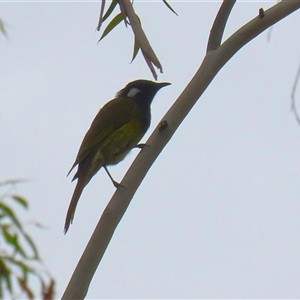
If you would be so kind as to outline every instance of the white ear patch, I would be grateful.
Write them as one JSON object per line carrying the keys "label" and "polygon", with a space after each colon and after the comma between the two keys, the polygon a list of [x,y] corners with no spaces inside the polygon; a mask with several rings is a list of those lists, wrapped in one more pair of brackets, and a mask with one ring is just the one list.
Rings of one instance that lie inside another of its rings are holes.
{"label": "white ear patch", "polygon": [[127,96],[127,97],[132,98],[133,98],[140,92],[142,91],[137,88],[131,88],[128,93]]}

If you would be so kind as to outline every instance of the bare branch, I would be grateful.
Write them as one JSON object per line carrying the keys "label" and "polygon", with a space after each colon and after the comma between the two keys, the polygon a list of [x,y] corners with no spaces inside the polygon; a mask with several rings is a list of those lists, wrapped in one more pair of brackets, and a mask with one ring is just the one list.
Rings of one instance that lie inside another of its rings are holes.
{"label": "bare branch", "polygon": [[216,17],[210,33],[210,34],[207,47],[207,52],[213,50],[217,49],[220,45],[222,40],[223,35],[226,24],[231,11],[236,1],[237,0],[223,0],[223,2]]}
{"label": "bare branch", "polygon": [[246,44],[269,27],[287,16],[296,10],[300,8],[300,1],[283,0],[265,12],[265,18],[256,17],[236,32],[216,50],[208,52],[203,61],[200,67],[190,82],[159,124],[147,142],[150,147],[143,148],[129,169],[121,183],[125,188],[118,188],[105,209],[87,246],[75,270],[64,294],[62,299],[82,299],[86,296],[89,285],[117,226],[129,205],[131,200],[149,169],[181,123],[198,99],[203,93],[222,67],[229,61],[232,56]]}

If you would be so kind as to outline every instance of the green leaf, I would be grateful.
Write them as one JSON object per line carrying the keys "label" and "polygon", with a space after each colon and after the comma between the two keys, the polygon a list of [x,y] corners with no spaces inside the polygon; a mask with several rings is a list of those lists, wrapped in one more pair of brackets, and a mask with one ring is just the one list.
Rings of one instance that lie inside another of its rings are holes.
{"label": "green leaf", "polygon": [[[6,282],[6,287],[11,293],[12,291],[11,275],[11,271],[10,269],[6,264],[3,259],[2,260],[0,256],[0,284],[2,289],[2,282]],[[0,296],[3,297],[3,295]]]}
{"label": "green leaf", "polygon": [[119,14],[115,16],[113,20],[108,24],[103,33],[101,37],[98,42],[100,41],[112,30],[123,20],[123,15],[124,14],[120,13]]}
{"label": "green leaf", "polygon": [[140,49],[140,48],[137,38],[135,37],[134,41],[134,45],[133,54],[131,62],[134,60],[138,53]]}
{"label": "green leaf", "polygon": [[175,11],[166,0],[163,0],[164,4],[175,14],[178,16],[178,15]]}
{"label": "green leaf", "polygon": [[6,226],[8,225],[4,226],[0,229],[2,229],[3,236],[7,243],[15,247],[15,240],[16,240],[14,235],[10,234],[10,232],[8,230],[8,226]]}
{"label": "green leaf", "polygon": [[[134,45],[133,54],[131,62],[132,64],[132,62],[135,58],[137,55],[140,49],[140,46],[138,40],[134,34],[135,39],[134,40]],[[141,22],[139,17],[136,13],[136,16],[141,26]]]}
{"label": "green leaf", "polygon": [[[20,230],[20,234],[24,237],[31,248],[31,249],[33,253],[33,258],[40,260],[39,259],[39,254],[37,248],[34,243],[31,237],[24,231],[22,226],[18,219],[11,208],[6,205],[2,203],[0,203],[0,211],[4,212],[0,214],[0,216],[5,216],[10,218],[13,222],[12,224],[18,226],[16,227]],[[20,253],[23,257],[28,257],[23,249],[23,248],[19,243],[18,235],[16,234],[11,234],[11,233],[8,229],[10,225],[1,225],[2,229],[3,235],[8,244],[12,245],[14,248],[16,252]],[[18,197],[22,199],[22,197],[16,196]]]}
{"label": "green leaf", "polygon": [[23,233],[24,237],[27,241],[28,243],[31,247],[34,254],[34,259],[40,260],[39,255],[37,248],[34,243],[30,236],[24,232]]}
{"label": "green leaf", "polygon": [[102,22],[103,22],[108,18],[116,6],[118,1],[117,0],[113,0],[111,3],[111,4],[108,9],[104,16],[103,15]]}
{"label": "green leaf", "polygon": [[[34,286],[31,285],[30,278],[36,277],[43,285],[43,275],[46,274],[48,278],[49,276],[48,272],[42,271],[42,272],[34,267],[37,263],[41,268],[43,265],[33,239],[30,236],[25,230],[25,226],[19,220],[17,213],[12,206],[5,203],[7,198],[11,201],[15,201],[25,208],[28,208],[28,201],[21,196],[9,193],[7,193],[0,197],[0,299],[6,298],[15,299],[15,289],[17,288],[19,294],[21,289],[22,293],[26,293],[26,298],[35,298],[33,292]],[[7,181],[3,183],[0,182],[0,186],[8,184],[14,184],[14,181]],[[49,286],[54,284],[52,279]],[[52,288],[52,296],[53,294],[53,286]]]}
{"label": "green leaf", "polygon": [[19,268],[22,273],[22,278],[26,281],[28,280],[28,276],[29,274],[33,274],[39,278],[40,280],[42,277],[34,268],[27,264],[25,262],[18,259],[16,259],[12,256],[8,256],[4,258],[7,261],[12,265],[15,267]]}
{"label": "green leaf", "polygon": [[20,204],[25,208],[27,209],[28,207],[28,203],[25,198],[21,197],[23,196],[16,195],[12,195],[12,199],[13,199]]}
{"label": "green leaf", "polygon": [[11,234],[9,231],[7,226],[3,226],[2,229],[3,235],[7,243],[13,246],[15,251],[19,253],[24,257],[27,258],[27,256],[24,251],[19,242],[18,235],[16,234]]}
{"label": "green leaf", "polygon": [[0,18],[0,31],[1,31],[3,35],[7,36],[7,32],[4,25],[4,23]]}
{"label": "green leaf", "polygon": [[3,203],[0,203],[0,211],[1,209],[3,213],[12,220],[13,224],[17,226],[20,229],[22,229],[22,226],[18,219],[15,215],[12,209],[8,206]]}

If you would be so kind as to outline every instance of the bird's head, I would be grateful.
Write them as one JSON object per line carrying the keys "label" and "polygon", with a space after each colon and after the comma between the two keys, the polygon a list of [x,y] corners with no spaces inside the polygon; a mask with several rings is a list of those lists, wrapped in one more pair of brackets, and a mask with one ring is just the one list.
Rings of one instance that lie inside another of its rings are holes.
{"label": "bird's head", "polygon": [[141,80],[136,80],[129,83],[121,90],[117,93],[116,97],[125,97],[130,98],[142,104],[150,105],[155,95],[158,91],[160,89],[171,84],[172,83],[164,82],[159,83],[147,80],[139,79]]}

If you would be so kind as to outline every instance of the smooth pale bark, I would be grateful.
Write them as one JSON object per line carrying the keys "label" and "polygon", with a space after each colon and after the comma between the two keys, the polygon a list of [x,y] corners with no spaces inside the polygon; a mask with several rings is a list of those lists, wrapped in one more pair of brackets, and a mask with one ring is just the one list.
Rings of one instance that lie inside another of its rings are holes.
{"label": "smooth pale bark", "polygon": [[[95,230],[78,264],[66,289],[62,299],[83,299],[86,295],[93,276],[102,258],[116,228],[127,208],[132,198],[143,179],[153,163],[172,136],[183,120],[220,70],[230,59],[239,50],[250,41],[269,27],[300,8],[300,1],[290,1],[284,0],[264,12],[264,17],[259,17],[258,11],[256,17],[237,31],[219,47],[215,48],[216,42],[213,43],[215,50],[208,51],[200,67],[190,82],[167,113],[163,118],[147,142],[150,147],[145,147],[139,154],[126,174],[121,184],[127,188],[118,188],[105,209]],[[209,40],[221,40],[220,37],[211,36]]]}

